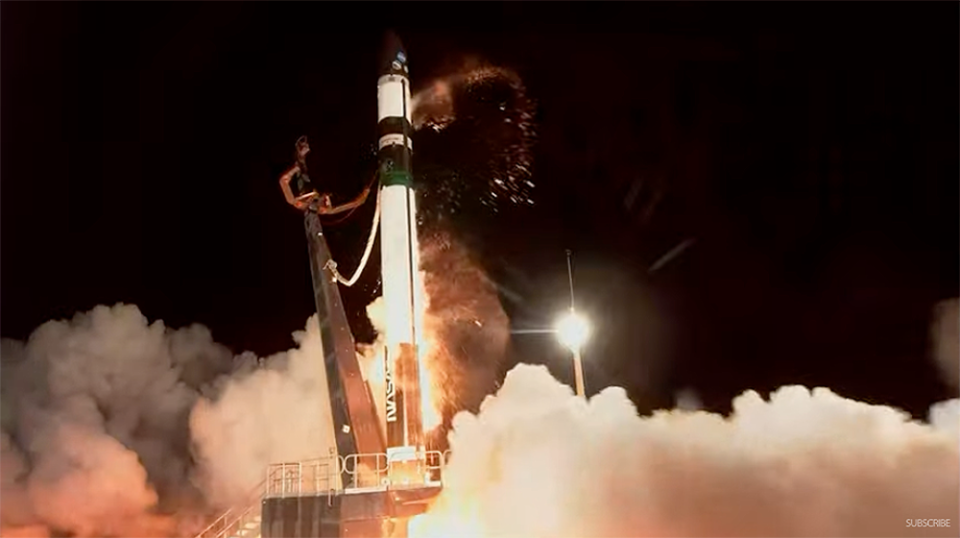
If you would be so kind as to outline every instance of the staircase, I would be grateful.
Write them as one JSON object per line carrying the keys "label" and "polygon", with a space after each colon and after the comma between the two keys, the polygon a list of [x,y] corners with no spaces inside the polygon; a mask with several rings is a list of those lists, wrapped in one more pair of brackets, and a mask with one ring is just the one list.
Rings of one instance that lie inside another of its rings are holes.
{"label": "staircase", "polygon": [[227,510],[195,537],[197,538],[261,538],[261,498],[264,484],[260,483],[248,497],[248,504]]}
{"label": "staircase", "polygon": [[[424,482],[415,488],[390,486],[385,481],[389,475],[393,461],[385,454],[354,454],[294,462],[272,464],[268,466],[266,479],[244,496],[241,502],[221,515],[194,538],[261,538],[262,507],[264,502],[311,496],[329,498],[342,494],[366,494],[391,490],[395,499],[408,506],[422,504],[423,498],[436,496],[442,486],[442,472],[450,457],[450,450],[445,452],[435,451],[425,451],[423,459],[417,468],[417,473],[423,473]],[[270,515],[268,511],[268,525],[271,525]]]}
{"label": "staircase", "polygon": [[224,538],[261,538],[261,516],[259,506],[255,514],[251,513],[249,517],[238,523],[234,532],[230,533]]}

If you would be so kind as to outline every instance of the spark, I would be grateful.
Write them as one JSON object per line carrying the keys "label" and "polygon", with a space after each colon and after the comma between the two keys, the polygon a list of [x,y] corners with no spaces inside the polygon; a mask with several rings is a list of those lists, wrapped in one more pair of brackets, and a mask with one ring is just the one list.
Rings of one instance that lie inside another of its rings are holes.
{"label": "spark", "polygon": [[[534,122],[534,102],[527,97],[526,89],[520,77],[512,70],[473,61],[454,73],[434,80],[427,88],[416,93],[411,101],[413,109],[412,122],[415,131],[428,128],[437,134],[458,122],[470,122],[470,130],[475,139],[473,143],[490,155],[476,175],[486,176],[488,189],[484,196],[483,205],[495,210],[505,203],[533,205],[532,192],[535,186],[532,180],[532,147],[536,137]],[[436,189],[445,195],[461,190],[462,185],[441,185]]]}

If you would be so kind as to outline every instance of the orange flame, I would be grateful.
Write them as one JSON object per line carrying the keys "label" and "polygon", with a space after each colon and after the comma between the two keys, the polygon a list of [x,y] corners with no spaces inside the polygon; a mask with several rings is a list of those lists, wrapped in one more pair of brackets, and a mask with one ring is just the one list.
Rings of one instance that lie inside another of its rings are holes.
{"label": "orange flame", "polygon": [[447,538],[451,537],[466,538],[482,538],[488,535],[472,502],[465,502],[451,504],[440,498],[437,503],[426,513],[412,517],[408,522],[407,533],[408,538]]}
{"label": "orange flame", "polygon": [[[426,435],[441,424],[443,397],[443,391],[435,386],[440,377],[434,371],[442,363],[435,358],[442,347],[434,344],[437,332],[434,328],[436,325],[427,312],[425,326],[425,338],[419,349],[419,371],[423,427]],[[383,332],[386,320],[386,313],[382,298],[378,298],[367,307],[367,314],[378,334],[377,340],[372,344],[359,346],[362,370],[377,405],[379,416],[385,416],[385,385]],[[421,289],[421,304],[429,304],[425,291]]]}

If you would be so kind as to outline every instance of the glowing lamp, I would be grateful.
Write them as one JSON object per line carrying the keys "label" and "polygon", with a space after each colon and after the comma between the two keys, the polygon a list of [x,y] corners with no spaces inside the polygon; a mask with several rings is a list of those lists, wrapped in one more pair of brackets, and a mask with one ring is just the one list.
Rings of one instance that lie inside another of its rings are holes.
{"label": "glowing lamp", "polygon": [[582,316],[571,310],[559,319],[555,325],[555,329],[558,339],[561,343],[572,351],[577,352],[588,338],[590,333],[590,326],[586,319]]}

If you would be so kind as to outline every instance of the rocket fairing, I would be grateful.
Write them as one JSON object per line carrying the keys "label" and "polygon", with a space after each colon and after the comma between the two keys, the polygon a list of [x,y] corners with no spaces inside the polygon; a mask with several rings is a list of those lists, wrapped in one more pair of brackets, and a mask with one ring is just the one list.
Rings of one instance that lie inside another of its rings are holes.
{"label": "rocket fairing", "polygon": [[384,301],[386,310],[385,345],[386,402],[385,413],[388,461],[416,460],[423,449],[423,430],[419,378],[419,350],[422,344],[423,311],[417,230],[416,204],[411,163],[412,151],[410,112],[410,88],[406,53],[396,35],[388,32],[378,82],[378,157],[381,188],[381,265]]}

